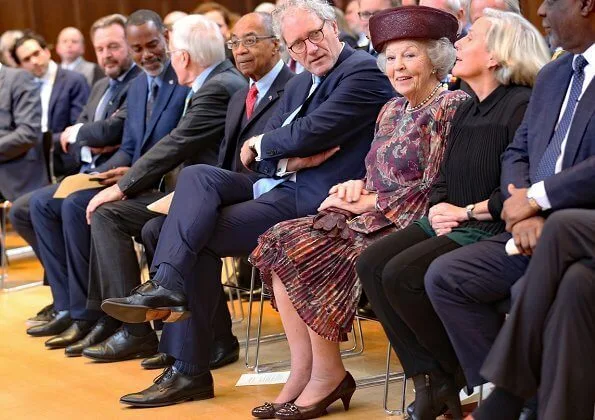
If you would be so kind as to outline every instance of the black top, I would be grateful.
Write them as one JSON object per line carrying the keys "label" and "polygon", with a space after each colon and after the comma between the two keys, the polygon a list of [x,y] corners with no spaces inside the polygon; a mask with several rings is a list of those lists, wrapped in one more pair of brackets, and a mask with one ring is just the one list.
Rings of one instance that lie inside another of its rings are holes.
{"label": "black top", "polygon": [[504,231],[504,224],[499,217],[504,203],[500,191],[501,155],[512,140],[522,120],[531,95],[531,89],[523,86],[500,86],[481,102],[474,95],[459,107],[454,117],[438,179],[432,188],[429,205],[445,202],[461,207],[489,199],[488,208],[494,221],[468,221],[460,223],[459,228],[472,228],[495,234]]}

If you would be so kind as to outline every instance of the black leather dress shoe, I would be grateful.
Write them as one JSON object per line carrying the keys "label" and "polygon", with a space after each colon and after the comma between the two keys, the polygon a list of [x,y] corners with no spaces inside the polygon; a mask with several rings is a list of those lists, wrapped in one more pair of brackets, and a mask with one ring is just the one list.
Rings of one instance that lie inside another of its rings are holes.
{"label": "black leather dress shoe", "polygon": [[45,342],[45,346],[51,349],[64,348],[84,338],[93,327],[96,321],[80,320],[74,320],[68,328],[60,334],[51,338]]}
{"label": "black leather dress shoe", "polygon": [[127,360],[137,358],[144,358],[152,355],[157,352],[158,344],[158,338],[154,331],[142,337],[131,336],[125,328],[120,328],[111,336],[99,344],[85,348],[82,353],[85,356],[97,361],[112,362]]}
{"label": "black leather dress shoe", "polygon": [[141,367],[148,370],[157,369],[164,369],[170,366],[172,366],[175,361],[175,358],[165,353],[158,353],[146,359],[141,362]]}
{"label": "black leather dress shoe", "polygon": [[186,319],[191,315],[187,308],[187,301],[185,295],[181,292],[169,290],[164,288],[154,281],[150,280],[134,288],[130,296],[123,298],[112,298],[104,300],[101,306],[102,310],[112,317],[127,323],[141,323],[158,319],[162,319],[166,322],[174,322]]}
{"label": "black leather dress shoe", "polygon": [[239,344],[237,338],[235,336],[232,341],[228,343],[214,342],[211,350],[210,369],[216,369],[227,365],[233,363],[239,359]]}
{"label": "black leather dress shoe", "polygon": [[46,306],[39,311],[34,317],[29,318],[26,322],[26,326],[29,327],[46,324],[53,319],[57,313],[54,309],[54,304],[52,303]]}
{"label": "black leather dress shoe", "polygon": [[209,399],[214,397],[213,379],[209,371],[196,376],[189,376],[181,373],[174,367],[167,367],[163,373],[154,380],[154,384],[148,388],[138,393],[129,394],[124,396],[120,399],[121,403],[139,407],[154,407],[165,406],[192,400],[200,400]]}
{"label": "black leather dress shoe", "polygon": [[72,321],[70,317],[70,312],[66,310],[62,311],[58,311],[54,319],[42,325],[35,326],[30,328],[26,331],[29,335],[37,337],[46,336],[55,336],[62,333],[64,331],[71,325]]}
{"label": "black leather dress shoe", "polygon": [[114,334],[120,326],[121,323],[106,316],[100,319],[93,327],[84,338],[70,345],[65,348],[65,355],[70,357],[81,356],[84,349],[86,348],[102,342]]}

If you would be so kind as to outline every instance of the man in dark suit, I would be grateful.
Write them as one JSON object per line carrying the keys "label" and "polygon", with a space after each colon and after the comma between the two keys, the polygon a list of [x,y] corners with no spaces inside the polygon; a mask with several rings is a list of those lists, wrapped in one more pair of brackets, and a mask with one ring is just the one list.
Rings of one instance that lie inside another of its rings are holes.
{"label": "man in dark suit", "polygon": [[[280,35],[292,54],[308,70],[288,82],[281,102],[265,127],[265,134],[245,140],[241,150],[241,161],[268,176],[255,181],[253,177],[205,165],[197,165],[184,169],[180,174],[171,208],[162,230],[154,259],[152,280],[139,287],[129,298],[108,299],[101,306],[106,312],[127,322],[143,322],[155,306],[168,309],[155,312],[158,318],[183,319],[188,304],[192,315],[171,355],[177,360],[154,385],[142,392],[123,396],[122,403],[141,406],[167,405],[190,399],[213,398],[213,383],[209,368],[213,335],[212,324],[221,303],[221,257],[247,255],[256,245],[258,236],[277,222],[314,213],[332,185],[347,179],[356,179],[364,174],[364,158],[370,147],[377,113],[394,92],[388,81],[377,68],[375,60],[367,54],[340,43],[333,9],[323,0],[318,0],[307,6],[297,6],[290,1],[280,7],[274,17],[281,28]],[[337,145],[342,149],[317,167],[307,168],[296,173],[290,158],[315,155],[331,149],[336,151]],[[246,110],[254,109],[254,102],[249,101]],[[274,178],[275,172],[284,178]]]}
{"label": "man in dark suit", "polygon": [[[167,38],[161,19],[155,12],[140,10],[130,15],[126,23],[126,39],[134,60],[144,71],[131,82],[127,95],[127,116],[125,121],[121,146],[115,154],[95,169],[103,184],[112,185],[138,159],[176,126],[181,116],[188,89],[177,84],[175,73],[168,62],[166,52]],[[85,211],[87,204],[99,189],[78,191],[64,199],[54,199],[52,190],[42,190],[32,195],[30,203],[32,223],[38,240],[39,250],[54,297],[55,309],[58,313],[54,319],[46,324],[26,330],[30,335],[43,336],[59,334],[69,327],[69,334],[79,334],[83,331],[88,332],[102,315],[100,311],[87,310],[85,303],[88,283],[88,266],[90,243],[90,230],[86,222]],[[62,336],[46,343],[48,347],[63,347]],[[156,336],[142,337],[154,350],[157,345]],[[117,324],[102,324],[101,332],[113,331]],[[82,305],[71,306],[71,301],[76,304],[83,301]]]}
{"label": "man in dark suit", "polygon": [[[524,275],[514,287],[514,304],[481,370],[482,376],[497,385],[490,396],[473,415],[476,419],[483,419],[484,412],[490,418],[491,413],[498,413],[498,420],[518,419],[524,400],[538,393],[538,419],[592,419],[594,406],[595,374],[595,310],[595,209],[569,209],[556,212],[546,220],[542,235]],[[591,180],[591,188],[595,191],[595,180]]]}
{"label": "man in dark suit", "polygon": [[[469,385],[474,386],[484,382],[480,369],[502,325],[503,317],[496,309],[496,303],[510,296],[511,286],[523,275],[540,235],[546,217],[557,210],[576,207],[594,208],[593,180],[595,176],[595,85],[593,81],[595,62],[595,12],[592,5],[583,10],[584,4],[577,0],[561,0],[554,3],[544,2],[539,9],[544,25],[557,45],[572,53],[561,57],[545,66],[538,75],[529,105],[513,142],[502,156],[501,188],[506,198],[502,215],[508,232],[449,253],[435,260],[426,274],[426,290],[445,326],[465,373]],[[508,256],[504,246],[511,237],[522,255]]]}
{"label": "man in dark suit", "polygon": [[[293,76],[291,72],[280,59],[279,42],[272,29],[272,17],[268,14],[252,13],[242,17],[234,26],[230,40],[227,45],[234,55],[237,68],[250,79],[251,87],[247,86],[236,93],[230,100],[225,119],[225,128],[217,166],[258,179],[258,175],[244,167],[240,160],[240,150],[244,140],[262,132],[268,120],[278,105],[283,94],[285,85]],[[224,293],[221,289],[221,301],[214,319],[213,331],[214,335],[211,353],[210,368],[216,368],[237,360],[239,348],[237,341],[231,333],[231,321]],[[174,360],[169,354],[176,354],[175,348],[181,342],[185,329],[185,322],[175,324],[165,324],[160,347],[161,354],[143,361],[142,366],[149,369],[162,368],[172,364]],[[143,227],[142,236],[149,265],[153,259],[154,251],[164,217],[152,220]],[[249,93],[255,91],[262,92],[257,95],[257,101],[249,118],[246,112],[246,103]]]}
{"label": "man in dark suit", "polygon": [[54,153],[52,158],[53,172],[56,176],[66,175],[74,173],[78,170],[78,165],[72,157],[62,152],[59,146],[60,136],[63,130],[76,122],[89,96],[90,88],[85,79],[81,74],[59,68],[57,64],[51,59],[51,54],[44,39],[40,35],[29,32],[15,42],[12,52],[13,57],[20,67],[28,71],[34,75],[40,87],[40,95],[42,107],[41,128],[43,133],[50,132],[52,136]]}
{"label": "man in dark suit", "polygon": [[0,64],[0,193],[5,199],[13,201],[18,197],[42,186],[48,182],[48,178],[43,157],[40,132],[41,108],[38,91],[30,75],[23,70],[10,68]]}
{"label": "man in dark suit", "polygon": [[[175,70],[180,84],[191,87],[185,112],[175,129],[168,134],[138,160],[119,182],[97,194],[88,205],[88,217],[91,221],[91,250],[87,307],[98,311],[103,298],[125,296],[140,282],[140,272],[131,237],[140,237],[143,224],[158,214],[148,210],[146,206],[162,197],[164,193],[154,188],[166,174],[180,165],[203,164],[216,165],[218,151],[225,124],[225,117],[229,100],[235,92],[247,84],[243,77],[225,57],[224,40],[217,26],[202,16],[192,15],[177,21],[171,34],[169,46],[172,66]],[[134,337],[117,333],[99,345],[90,347],[94,342],[85,341],[75,347],[93,359],[115,361],[128,358],[135,351]],[[144,326],[144,336],[152,332],[150,323],[142,325],[126,326],[139,331]],[[192,37],[200,37],[205,43],[191,45]],[[67,353],[73,351],[73,347],[67,347]]]}
{"label": "man in dark suit", "polygon": [[[67,127],[61,135],[61,148],[75,158],[77,162],[85,161],[85,169],[91,170],[109,158],[110,154],[94,155],[84,152],[81,143],[102,140],[109,138],[121,140],[124,120],[114,119],[116,123],[106,123],[106,120],[124,106],[129,84],[141,71],[133,62],[128,52],[124,29],[126,18],[117,14],[104,17],[94,23],[91,30],[93,43],[96,51],[98,61],[108,76],[97,83],[92,90],[88,101],[74,126]],[[37,239],[32,225],[29,208],[32,192],[20,197],[14,202],[9,215],[15,229],[32,247],[35,253],[39,258]],[[29,326],[39,325],[50,320],[53,314],[51,305],[27,322]],[[32,175],[41,174],[38,163],[31,161],[36,165],[35,170],[30,170]],[[103,123],[104,129],[93,129],[89,126],[99,127]],[[43,176],[44,183],[47,183],[47,175]],[[54,191],[56,186],[49,186],[48,188]],[[37,98],[39,102],[39,95],[36,91]]]}

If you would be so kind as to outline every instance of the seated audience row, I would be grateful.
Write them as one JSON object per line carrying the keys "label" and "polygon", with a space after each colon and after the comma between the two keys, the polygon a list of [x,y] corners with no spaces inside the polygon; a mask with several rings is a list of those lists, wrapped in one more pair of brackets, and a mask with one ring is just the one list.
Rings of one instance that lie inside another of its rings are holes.
{"label": "seated audience row", "polygon": [[[540,33],[519,14],[516,1],[474,0],[467,10],[457,2],[426,1],[426,5],[397,7],[387,0],[357,0],[361,27],[371,40],[361,52],[351,48],[338,26],[336,10],[324,0],[285,0],[271,13],[250,13],[236,21],[225,8],[207,2],[200,11],[214,16],[177,15],[169,31],[157,13],[147,10],[102,18],[91,27],[91,38],[100,68],[106,75],[89,89],[84,77],[63,68],[81,63],[82,33],[68,27],[60,34],[58,50],[64,54],[62,68],[53,62],[43,38],[27,31],[12,45],[12,59],[38,79],[40,90],[24,71],[0,67],[7,102],[18,89],[24,94],[0,141],[0,192],[15,201],[10,216],[18,232],[32,245],[44,267],[55,303],[33,318],[28,335],[49,336],[47,348],[65,348],[65,354],[112,362],[145,356],[143,367],[165,369],[148,389],[121,397],[122,404],[151,407],[214,397],[212,370],[238,360],[239,351],[221,282],[221,257],[250,255],[281,317],[290,347],[291,375],[276,399],[251,410],[257,418],[305,419],[324,415],[328,406],[341,399],[346,411],[357,386],[341,361],[339,345],[350,331],[363,290],[416,389],[416,399],[407,409],[412,419],[434,419],[448,410],[453,418],[462,419],[459,390],[492,380],[497,388],[473,418],[517,418],[525,400],[537,394],[540,419],[591,418],[594,344],[588,332],[592,325],[593,259],[592,216],[592,210],[595,149],[592,115],[595,12],[573,0],[564,8],[544,2],[539,9],[553,45],[570,51],[550,64],[548,48]],[[37,178],[18,176],[25,161],[43,161],[39,132],[52,133],[57,174],[90,173],[103,185],[58,199],[46,173]],[[142,239],[150,266],[150,280],[142,284],[133,242]],[[146,208],[176,188],[167,218]],[[503,315],[495,307],[510,296],[511,285],[524,276],[513,289],[512,313],[502,329]],[[165,320],[161,342],[148,321]],[[520,255],[507,256],[505,243],[515,244]],[[466,24],[465,14],[473,14],[473,27]]]}

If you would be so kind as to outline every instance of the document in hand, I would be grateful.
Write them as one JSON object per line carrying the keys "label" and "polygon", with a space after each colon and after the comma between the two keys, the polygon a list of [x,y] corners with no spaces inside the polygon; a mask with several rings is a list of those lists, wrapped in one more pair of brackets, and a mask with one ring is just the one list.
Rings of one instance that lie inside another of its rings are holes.
{"label": "document in hand", "polygon": [[83,173],[73,175],[69,176],[63,179],[55,193],[53,198],[66,198],[71,194],[83,190],[104,187],[95,179],[96,175],[85,174]]}
{"label": "document in hand", "polygon": [[148,205],[147,209],[154,212],[163,214],[167,215],[169,211],[174,194],[173,192]]}

